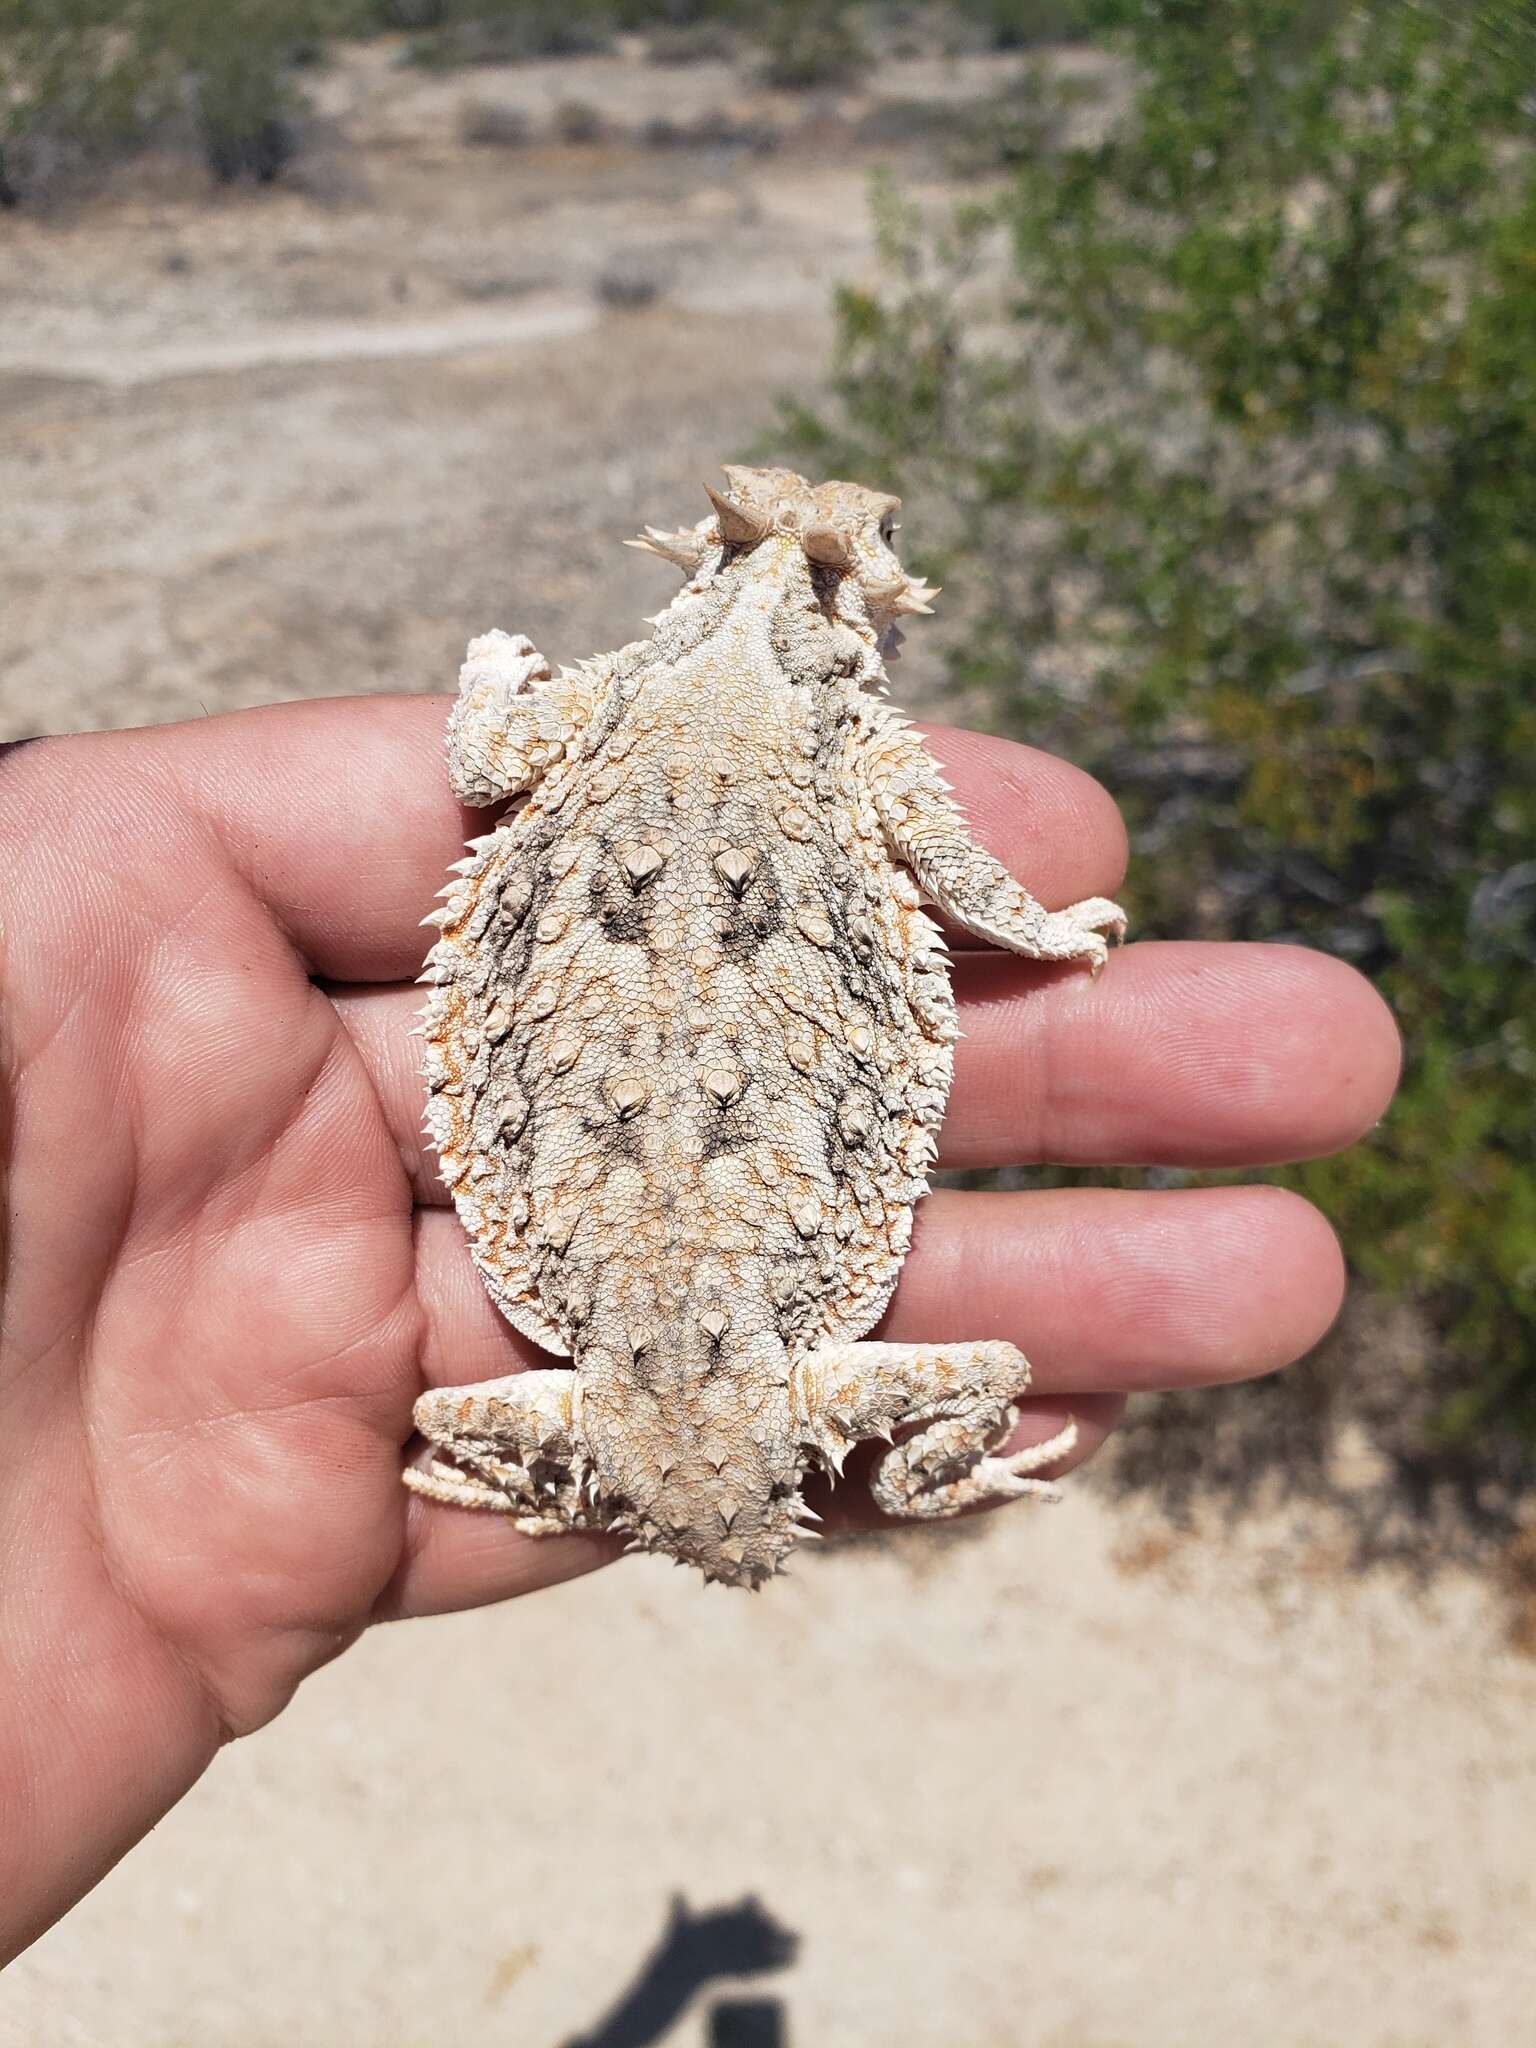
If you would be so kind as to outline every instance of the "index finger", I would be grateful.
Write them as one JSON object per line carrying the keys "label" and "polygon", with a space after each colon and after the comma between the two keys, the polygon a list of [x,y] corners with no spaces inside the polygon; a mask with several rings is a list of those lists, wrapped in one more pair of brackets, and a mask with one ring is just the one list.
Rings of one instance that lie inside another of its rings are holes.
{"label": "index finger", "polygon": [[[295,702],[160,729],[152,736],[185,796],[211,823],[231,857],[318,976],[349,981],[397,981],[415,975],[427,947],[420,923],[468,836],[487,830],[490,814],[460,807],[449,790],[443,748],[448,696],[346,698]],[[1050,906],[1114,890],[1124,870],[1125,837],[1117,809],[1100,785],[1072,765],[1029,747],[952,728],[923,728],[978,839]]]}

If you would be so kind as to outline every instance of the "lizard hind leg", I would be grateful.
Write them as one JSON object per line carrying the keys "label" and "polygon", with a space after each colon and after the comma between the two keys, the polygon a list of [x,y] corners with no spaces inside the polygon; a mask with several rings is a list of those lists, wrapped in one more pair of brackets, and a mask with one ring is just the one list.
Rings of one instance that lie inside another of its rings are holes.
{"label": "lizard hind leg", "polygon": [[522,1533],[541,1535],[600,1526],[602,1519],[588,1484],[590,1468],[580,1433],[578,1380],[570,1370],[528,1371],[476,1386],[435,1389],[417,1400],[413,1421],[432,1449],[426,1464],[408,1466],[402,1475],[407,1486],[427,1499],[509,1515]]}
{"label": "lizard hind leg", "polygon": [[1017,1399],[1029,1388],[1029,1363],[1013,1345],[995,1340],[934,1346],[869,1342],[829,1343],[796,1363],[796,1394],[809,1438],[826,1463],[838,1469],[851,1444],[872,1437],[893,1439],[871,1478],[871,1493],[882,1513],[907,1520],[951,1516],[969,1507],[1030,1495],[1055,1500],[1056,1488],[1034,1475],[1069,1453],[1077,1439],[1073,1422],[1047,1441],[1007,1455],[998,1453],[1018,1419]]}

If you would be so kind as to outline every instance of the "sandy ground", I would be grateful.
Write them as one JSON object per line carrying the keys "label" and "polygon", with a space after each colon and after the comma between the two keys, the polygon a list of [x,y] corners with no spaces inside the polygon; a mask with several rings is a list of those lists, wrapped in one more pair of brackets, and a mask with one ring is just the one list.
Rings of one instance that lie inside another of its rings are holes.
{"label": "sandy ground", "polygon": [[[1468,2048],[1526,2038],[1536,1986],[1536,1667],[1502,1648],[1500,1615],[1471,1580],[1448,1572],[1428,1591],[1343,1570],[1326,1528],[1168,1540],[1080,1482],[1060,1510],[811,1558],[757,1601],[711,1592],[644,1559],[507,1610],[377,1633],[308,1685],[281,1722],[236,1749],[97,1893],[0,1979],[0,2042],[18,2048],[588,2043],[726,2048],[1173,2048],[1204,2041],[1292,2048]],[[777,391],[814,389],[826,366],[828,283],[869,267],[863,154],[808,117],[777,153],[556,147],[539,124],[575,96],[632,130],[651,113],[763,115],[723,66],[661,72],[623,59],[425,79],[373,49],[318,82],[329,131],[301,191],[206,198],[184,169],[144,170],[119,195],[50,220],[6,219],[0,252],[0,736],[187,716],[294,695],[449,683],[468,632],[499,621],[567,659],[631,636],[664,587],[658,566],[614,545],[640,521],[696,517],[699,479],[766,430]],[[535,136],[520,150],[463,149],[458,116],[467,96],[524,108]],[[984,90],[997,70],[906,66],[881,81],[895,99]],[[655,282],[651,304],[619,311],[599,288],[616,274]],[[899,677],[909,702],[926,701],[935,669],[916,641]]]}
{"label": "sandy ground", "polygon": [[[1462,1581],[1417,1601],[1396,1586],[1298,1581],[1289,1555],[1140,1536],[1079,1488],[1061,1508],[1000,1514],[971,1540],[922,1537],[807,1560],[762,1598],[732,1598],[646,1559],[507,1609],[377,1632],[308,1685],[282,1720],[232,1753],[99,1891],[0,1980],[0,2043],[148,2048],[419,2048],[452,2041],[543,2048],[570,2041],[807,2048],[1174,2048],[1197,2042],[1307,2048],[1500,2048],[1529,2037],[1536,1905],[1536,1665],[1496,1653],[1480,1598]],[[670,1957],[652,2001],[661,2031],[599,2029],[661,1945]],[[733,1928],[662,1944],[675,1894],[695,1918],[757,1901]],[[732,1973],[778,1933],[798,1940],[792,1960],[755,1978]],[[777,2031],[749,2032],[738,2011],[749,1999],[777,2005]]]}

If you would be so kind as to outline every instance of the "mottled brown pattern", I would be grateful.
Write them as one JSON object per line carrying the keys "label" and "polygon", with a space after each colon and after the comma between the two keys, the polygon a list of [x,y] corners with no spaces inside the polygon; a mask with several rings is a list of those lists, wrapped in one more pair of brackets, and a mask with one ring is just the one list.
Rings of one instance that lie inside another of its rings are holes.
{"label": "mottled brown pattern", "polygon": [[900,1513],[951,1512],[970,1498],[1031,1489],[1030,1463],[990,1457],[1029,1371],[1012,1346],[860,1346],[894,1289],[949,1088],[954,1014],[939,932],[920,906],[924,892],[979,933],[1036,956],[1101,961],[1120,912],[1098,901],[1051,916],[971,842],[917,738],[884,706],[881,648],[897,620],[933,595],[904,575],[889,543],[895,501],[844,483],[813,488],[788,472],[734,469],[709,521],[641,542],[689,572],[649,639],[555,677],[527,640],[494,633],[472,643],[450,729],[450,773],[466,801],[527,800],[472,849],[438,914],[426,1024],[429,1130],[489,1291],[515,1327],[576,1366],[424,1397],[416,1419],[438,1454],[407,1479],[431,1497],[513,1513],[526,1528],[620,1527],[721,1579],[754,1584],[777,1568],[803,1528],[800,1481],[808,1460],[837,1464],[848,1442],[913,1421],[924,1426],[884,1459],[876,1495]]}

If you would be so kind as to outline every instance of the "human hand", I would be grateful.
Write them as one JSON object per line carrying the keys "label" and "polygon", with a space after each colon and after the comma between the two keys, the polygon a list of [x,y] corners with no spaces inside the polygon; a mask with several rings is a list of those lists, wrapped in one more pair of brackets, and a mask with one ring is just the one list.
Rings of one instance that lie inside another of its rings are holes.
{"label": "human hand", "polygon": [[[173,727],[37,743],[0,761],[0,1156],[6,1224],[0,1335],[0,1961],[60,1914],[195,1780],[222,1741],[270,1719],[300,1680],[376,1619],[464,1606],[557,1581],[615,1554],[598,1538],[527,1539],[498,1517],[455,1514],[409,1497],[398,1479],[414,1398],[427,1386],[489,1379],[538,1357],[490,1304],[422,1141],[415,1017],[422,917],[471,824],[450,798],[440,759],[446,699],[300,703]],[[1383,1111],[1397,1073],[1397,1036],[1382,1003],[1350,969],[1295,948],[1130,945],[1100,981],[990,953],[956,953],[963,1028],[942,1164],[1157,1162],[1229,1166],[1297,1158],[1347,1144]],[[1331,1230],[1304,1201],[1269,1187],[1173,1192],[937,1193],[919,1208],[912,1252],[880,1335],[897,1340],[1009,1337],[1036,1369],[1019,1441],[1045,1438],[1076,1416],[1081,1459],[1110,1429],[1127,1390],[1225,1381],[1273,1369],[1310,1347],[1337,1312],[1343,1271]],[[1050,904],[1116,891],[1124,837],[1108,797],[1080,773],[1024,748],[943,730],[931,742],[983,840]]]}

